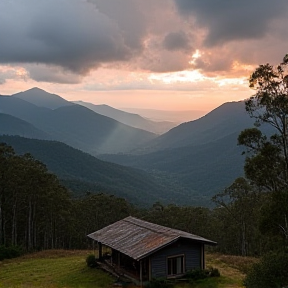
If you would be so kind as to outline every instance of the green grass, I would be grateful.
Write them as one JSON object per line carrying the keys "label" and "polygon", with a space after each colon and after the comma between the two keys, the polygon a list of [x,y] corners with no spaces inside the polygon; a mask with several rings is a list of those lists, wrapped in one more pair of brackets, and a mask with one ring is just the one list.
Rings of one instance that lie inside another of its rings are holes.
{"label": "green grass", "polygon": [[[76,251],[50,250],[27,255],[14,259],[0,262],[0,288],[34,288],[38,287],[49,288],[111,288],[115,279],[111,276],[99,269],[87,267],[85,260],[92,251]],[[218,254],[206,254],[206,266],[211,267],[218,268],[222,276],[214,278],[210,278],[194,283],[182,283],[175,285],[175,288],[241,288],[244,276],[244,273],[256,259],[231,256],[226,256]]]}
{"label": "green grass", "polygon": [[67,251],[59,253],[59,251],[51,251],[34,254],[8,261],[5,261],[0,264],[0,287],[10,288],[32,288],[36,287],[53,288],[101,288],[110,287],[114,280],[111,276],[98,269],[92,269],[86,266],[85,260],[89,252],[79,251],[69,252]]}

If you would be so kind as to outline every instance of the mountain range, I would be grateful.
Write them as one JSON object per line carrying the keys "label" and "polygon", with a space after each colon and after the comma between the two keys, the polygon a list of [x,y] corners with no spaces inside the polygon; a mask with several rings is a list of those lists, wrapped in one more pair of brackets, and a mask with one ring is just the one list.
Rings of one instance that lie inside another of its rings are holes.
{"label": "mountain range", "polygon": [[[242,130],[253,126],[253,120],[246,114],[243,102],[235,102],[225,103],[199,119],[180,124],[160,136],[145,130],[136,128],[119,122],[120,120],[129,124],[129,119],[141,119],[140,115],[132,114],[128,116],[123,112],[110,107],[83,102],[80,104],[67,101],[57,95],[48,93],[38,88],[34,88],[27,91],[9,96],[0,96],[0,120],[4,119],[1,123],[0,134],[15,135],[45,140],[36,144],[36,140],[28,140],[35,143],[26,148],[26,152],[35,153],[36,147],[54,146],[55,140],[62,142],[75,148],[80,153],[72,152],[73,156],[60,153],[67,156],[53,158],[53,153],[48,157],[39,156],[44,163],[50,163],[49,168],[64,180],[67,186],[81,189],[96,186],[119,195],[126,196],[134,203],[151,203],[157,201],[179,204],[190,204],[209,206],[209,200],[215,193],[219,192],[232,183],[235,178],[243,175],[244,156],[242,154],[243,147],[237,146],[237,137]],[[56,167],[63,167],[66,158],[72,159],[75,156],[78,160],[78,165],[69,163],[70,167],[76,167],[74,173],[69,172],[67,176]],[[111,175],[118,175],[114,168],[117,163],[117,169],[130,169],[129,172],[114,179]],[[24,142],[19,136],[12,141],[19,151]],[[96,171],[102,170],[106,176],[97,177],[89,172],[89,166]],[[103,164],[109,162],[105,169],[91,165],[100,158]],[[88,156],[79,149],[97,157],[92,162],[88,160]],[[115,117],[118,121],[104,115],[105,113]],[[48,160],[53,159],[54,167]],[[130,182],[129,177],[137,180]],[[45,148],[41,148],[44,155]],[[79,158],[86,159],[80,162]],[[135,172],[137,176],[131,176]]]}
{"label": "mountain range", "polygon": [[[88,152],[95,155],[100,153],[125,152],[135,149],[152,139],[156,137],[156,134],[129,126],[121,123],[111,118],[96,113],[85,107],[71,103],[56,95],[47,93],[41,89],[36,88],[10,96],[0,96],[0,113],[4,113],[18,118],[31,124],[36,128],[49,135],[50,139],[60,141],[80,150]],[[39,99],[35,96],[39,91]],[[40,101],[43,97],[46,100]],[[51,107],[57,107],[52,110]]]}
{"label": "mountain range", "polygon": [[80,101],[74,101],[75,104],[78,104],[88,108],[97,113],[111,118],[121,123],[128,125],[132,127],[141,129],[157,134],[162,134],[166,132],[177,125],[176,123],[167,121],[153,121],[144,118],[137,114],[133,113],[128,113],[114,108],[107,105],[96,105],[91,103]]}

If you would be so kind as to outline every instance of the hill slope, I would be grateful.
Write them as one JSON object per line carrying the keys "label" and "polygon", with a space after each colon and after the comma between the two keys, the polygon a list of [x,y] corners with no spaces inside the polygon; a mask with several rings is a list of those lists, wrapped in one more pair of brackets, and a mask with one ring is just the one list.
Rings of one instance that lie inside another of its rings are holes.
{"label": "hill slope", "polygon": [[110,153],[127,152],[134,149],[157,136],[155,134],[142,130],[130,127],[105,116],[96,113],[85,107],[78,105],[63,106],[54,110],[43,107],[39,107],[33,104],[18,98],[9,96],[0,96],[0,113],[5,113],[21,119],[28,122],[51,136],[51,139],[58,140],[74,147],[93,154],[102,153]]}
{"label": "hill slope", "polygon": [[176,203],[183,204],[192,199],[191,195],[183,195],[180,189],[175,189],[172,184],[166,185],[154,177],[143,171],[106,162],[68,146],[62,143],[54,141],[35,140],[14,136],[0,136],[0,142],[4,142],[13,147],[18,154],[30,153],[37,159],[46,164],[48,169],[59,177],[67,187],[71,188],[79,196],[87,191],[102,192],[107,192],[120,197],[123,197],[136,204],[143,205],[151,205],[157,201],[165,203]]}
{"label": "hill slope", "polygon": [[180,183],[184,188],[192,190],[207,199],[207,205],[212,196],[231,184],[238,177],[243,176],[243,168],[245,156],[241,155],[243,150],[242,147],[237,146],[237,139],[238,133],[234,133],[221,139],[204,144],[163,150],[143,155],[99,155],[100,159],[120,164],[155,172],[157,171],[170,175]]}
{"label": "hill slope", "polygon": [[17,135],[28,138],[43,139],[50,139],[49,135],[42,131],[36,128],[31,124],[25,121],[10,115],[6,114],[0,113],[0,135]]}
{"label": "hill slope", "polygon": [[[132,155],[103,155],[98,157],[107,161],[139,168],[155,173],[165,173],[169,178],[169,175],[178,181],[185,189],[191,189],[197,193],[208,199],[228,186],[238,177],[243,176],[244,172],[243,169],[245,157],[241,155],[244,148],[237,146],[237,139],[240,132],[245,129],[253,127],[254,120],[249,117],[245,111],[244,102],[233,102],[224,104],[200,119],[182,124],[153,140],[143,149]],[[269,132],[268,127],[263,126],[263,131]]]}
{"label": "hill slope", "polygon": [[99,114],[103,115],[118,121],[129,126],[149,131],[158,134],[162,134],[166,132],[172,128],[176,126],[176,123],[165,121],[157,122],[146,119],[137,114],[125,112],[114,108],[107,105],[94,105],[94,104],[81,101],[75,101],[74,103],[84,106]]}
{"label": "hill slope", "polygon": [[68,106],[75,105],[71,102],[70,102],[55,94],[52,94],[45,91],[36,87],[33,88],[26,91],[14,94],[11,96],[13,97],[21,99],[38,106],[47,108],[54,109],[65,106]]}
{"label": "hill slope", "polygon": [[190,145],[199,145],[220,139],[236,132],[240,133],[243,129],[248,128],[253,126],[254,120],[249,117],[245,110],[244,102],[228,102],[220,106],[201,118],[190,122],[183,123],[167,132],[151,142],[149,146],[152,151],[182,147]]}

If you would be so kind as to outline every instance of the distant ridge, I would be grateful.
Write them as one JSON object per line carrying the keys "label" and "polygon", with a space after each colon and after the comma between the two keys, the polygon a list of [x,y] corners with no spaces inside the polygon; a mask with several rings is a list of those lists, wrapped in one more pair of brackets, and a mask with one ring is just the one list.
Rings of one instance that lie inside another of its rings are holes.
{"label": "distant ridge", "polygon": [[[0,112],[19,118],[29,123],[38,129],[50,135],[52,140],[57,140],[92,154],[128,152],[137,148],[157,136],[153,133],[128,126],[108,117],[98,114],[87,108],[80,105],[73,104],[65,105],[55,109],[51,109],[51,104],[50,97],[52,97],[52,102],[55,104],[55,95],[46,92],[41,90],[42,97],[48,97],[45,103],[49,107],[39,106],[35,104],[34,97],[29,96],[29,91],[24,92],[15,96],[0,96]],[[69,102],[61,98],[56,97],[61,103]],[[33,88],[32,92],[39,92],[39,89]],[[22,100],[27,98],[32,102]]]}
{"label": "distant ridge", "polygon": [[155,121],[167,121],[179,124],[185,122],[193,121],[194,120],[198,119],[208,113],[210,111],[190,110],[173,111],[165,110],[154,109],[134,108],[122,108],[122,110],[127,112],[134,113],[138,114],[145,118]]}
{"label": "distant ridge", "polygon": [[243,129],[253,127],[255,121],[249,117],[245,110],[245,106],[243,100],[238,102],[227,102],[218,107],[199,119],[181,124],[155,139],[148,145],[152,151],[173,148],[182,147],[190,145],[197,145],[211,142],[220,139],[236,132],[240,133]]}
{"label": "distant ridge", "polygon": [[55,109],[60,107],[74,105],[73,103],[66,100],[59,96],[58,95],[49,93],[39,88],[35,87],[26,91],[15,94],[11,96],[14,97],[21,99],[38,106],[41,107],[45,107],[51,109]]}
{"label": "distant ridge", "polygon": [[74,103],[84,106],[99,114],[109,117],[129,126],[136,128],[142,129],[150,132],[158,134],[162,134],[166,132],[177,125],[176,123],[165,121],[157,122],[146,119],[137,114],[133,113],[129,113],[112,107],[107,105],[95,105],[91,103],[80,101],[74,101]]}

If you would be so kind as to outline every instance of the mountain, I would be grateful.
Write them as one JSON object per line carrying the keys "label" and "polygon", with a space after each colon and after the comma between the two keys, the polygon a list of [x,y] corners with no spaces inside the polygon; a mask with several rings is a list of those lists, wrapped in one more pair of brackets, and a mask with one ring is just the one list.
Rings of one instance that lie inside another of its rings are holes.
{"label": "mountain", "polygon": [[164,203],[180,203],[178,204],[192,203],[193,199],[192,195],[184,195],[181,190],[176,188],[170,182],[170,185],[165,185],[157,178],[141,170],[122,166],[115,164],[102,161],[88,154],[60,142],[30,139],[23,138],[18,136],[0,136],[0,141],[12,146],[17,154],[31,153],[34,157],[44,163],[50,171],[54,173],[61,179],[64,184],[74,192],[74,196],[79,196],[84,195],[87,191],[96,192],[104,192],[116,195],[116,196],[123,197],[135,204],[142,205],[151,205],[157,201]]}
{"label": "mountain", "polygon": [[14,96],[0,96],[0,112],[19,118],[33,125],[37,128],[50,135],[51,139],[61,141],[67,144],[92,154],[105,153],[111,153],[128,152],[142,145],[156,137],[155,134],[128,126],[102,115],[96,113],[85,107],[76,104],[67,106],[63,106],[54,110],[44,107],[40,107]]}
{"label": "mountain", "polygon": [[232,102],[225,103],[204,116],[196,120],[184,123],[183,123],[164,134],[151,141],[148,148],[153,151],[189,146],[190,145],[199,145],[220,139],[236,132],[239,133],[244,129],[253,127],[254,120],[250,118],[245,109],[244,101]]}
{"label": "mountain", "polygon": [[172,128],[176,126],[176,123],[166,121],[162,121],[158,122],[149,120],[144,118],[137,114],[125,112],[114,108],[107,105],[95,105],[91,103],[80,101],[75,101],[74,103],[84,106],[99,114],[109,117],[122,123],[130,126],[136,128],[142,129],[154,133],[158,134],[162,134],[166,132]]}
{"label": "mountain", "polygon": [[59,96],[58,95],[49,93],[43,90],[36,87],[33,88],[23,92],[17,93],[11,96],[13,97],[21,99],[38,106],[41,107],[49,108],[50,109],[54,109],[65,106],[69,106],[73,105],[73,103],[66,100]]}
{"label": "mountain", "polygon": [[153,121],[167,121],[179,124],[184,122],[196,120],[206,114],[207,114],[207,111],[195,110],[183,110],[179,111],[159,110],[153,109],[133,108],[121,108],[121,110],[131,113],[135,113],[140,115],[145,118],[149,119]]}
{"label": "mountain", "polygon": [[[249,117],[245,111],[244,102],[233,102],[229,103],[225,103],[201,118],[190,122],[184,123],[174,128],[153,140],[141,150],[141,154],[127,155],[102,155],[98,158],[108,161],[124,165],[142,169],[151,173],[163,173],[168,177],[172,177],[180,183],[184,189],[188,188],[208,199],[228,186],[232,184],[234,180],[244,174],[243,168],[245,158],[242,154],[244,148],[237,146],[237,139],[240,132],[245,129],[253,127],[254,120]],[[264,125],[265,132],[269,131]]]}
{"label": "mountain", "polygon": [[238,133],[234,133],[223,138],[205,144],[162,150],[142,155],[100,155],[99,158],[103,160],[145,170],[145,171],[156,174],[164,173],[167,177],[171,177],[181,184],[183,189],[191,189],[196,195],[200,195],[207,200],[206,205],[213,195],[221,191],[226,187],[232,184],[237,177],[243,176],[244,172],[243,169],[245,156],[241,155],[244,148],[237,146],[237,139]]}
{"label": "mountain", "polygon": [[36,128],[28,122],[7,114],[0,113],[0,135],[17,135],[28,138],[43,139],[50,139],[49,135],[42,131]]}

